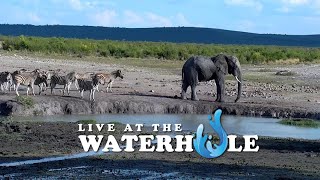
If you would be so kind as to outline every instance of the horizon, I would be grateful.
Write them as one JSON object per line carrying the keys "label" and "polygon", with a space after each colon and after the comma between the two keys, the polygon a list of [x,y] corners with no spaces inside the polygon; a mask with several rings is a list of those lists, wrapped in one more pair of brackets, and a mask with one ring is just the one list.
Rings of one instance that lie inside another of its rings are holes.
{"label": "horizon", "polygon": [[183,26],[179,26],[161,27],[111,27],[103,26],[85,25],[76,25],[58,24],[41,24],[37,25],[33,24],[0,24],[1,25],[21,25],[40,26],[64,26],[83,27],[87,27],[106,28],[114,28],[133,29],[143,29],[164,28],[190,28],[207,29],[220,30],[227,31],[245,33],[251,34],[268,35],[273,35],[292,36],[315,36],[320,35],[320,33],[318,34],[285,34],[267,33],[259,33],[243,31],[227,29],[215,28],[205,27],[201,27]]}
{"label": "horizon", "polygon": [[113,0],[104,1],[98,0],[49,0],[45,2],[38,0],[10,0],[1,3],[0,12],[0,24],[19,24],[42,25],[59,25],[82,26],[112,27],[135,28],[172,27],[197,27],[262,34],[301,35],[318,35],[320,27],[320,0],[283,0],[279,1],[255,0],[231,0],[215,1],[205,0],[201,1],[191,0],[180,1],[176,0],[152,1],[143,0],[137,1],[124,0],[121,2]]}

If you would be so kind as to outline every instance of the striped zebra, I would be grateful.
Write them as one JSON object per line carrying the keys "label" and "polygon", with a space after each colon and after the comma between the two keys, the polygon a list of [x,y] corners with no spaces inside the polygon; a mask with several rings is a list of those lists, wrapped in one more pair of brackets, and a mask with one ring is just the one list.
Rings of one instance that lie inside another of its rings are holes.
{"label": "striped zebra", "polygon": [[99,89],[98,88],[99,84],[100,84],[104,85],[105,83],[104,79],[103,79],[99,76],[95,75],[92,79],[77,79],[79,87],[81,98],[83,98],[83,95],[84,91],[90,90],[90,94],[89,97],[90,101],[95,101],[94,95],[95,97],[95,91]]}
{"label": "striped zebra", "polygon": [[112,85],[115,79],[119,77],[119,78],[123,79],[123,77],[124,79],[123,74],[121,70],[115,70],[117,71],[113,71],[109,74],[110,73],[98,73],[95,75],[102,79],[107,83],[107,93],[109,90],[109,88],[111,93],[112,91]]}
{"label": "striped zebra", "polygon": [[75,76],[76,79],[75,84],[76,89],[79,90],[78,81],[76,80],[81,79],[92,79],[94,75],[94,73],[86,73],[82,74],[80,73],[76,73]]}
{"label": "striped zebra", "polygon": [[75,83],[76,79],[76,74],[75,72],[71,72],[66,75],[63,76],[59,75],[56,73],[51,76],[50,86],[51,88],[51,94],[55,94],[54,93],[53,89],[57,86],[55,85],[62,85],[64,86],[63,91],[63,96],[65,93],[66,88],[67,90],[68,96],[70,93],[70,87],[72,83]]}
{"label": "striped zebra", "polygon": [[14,75],[13,80],[14,80],[16,95],[19,96],[18,90],[20,85],[24,85],[27,86],[27,96],[29,93],[29,88],[31,88],[33,95],[35,95],[34,90],[34,84],[35,80],[39,77],[40,73],[39,69],[37,69],[31,72],[18,72],[15,74]]}
{"label": "striped zebra", "polygon": [[35,80],[34,85],[37,85],[39,88],[39,95],[41,95],[41,92],[44,92],[48,86],[48,81],[47,83],[48,77],[46,74],[42,74],[38,76]]}
{"label": "striped zebra", "polygon": [[0,85],[1,91],[3,91],[8,90],[10,85],[13,83],[13,79],[11,73],[6,71],[7,72],[1,72],[0,75]]}

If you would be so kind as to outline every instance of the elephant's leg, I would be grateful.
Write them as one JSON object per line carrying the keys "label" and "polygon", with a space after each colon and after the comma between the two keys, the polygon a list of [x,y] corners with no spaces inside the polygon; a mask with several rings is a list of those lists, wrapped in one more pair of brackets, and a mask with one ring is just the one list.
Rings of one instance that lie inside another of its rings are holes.
{"label": "elephant's leg", "polygon": [[190,85],[186,82],[183,82],[182,85],[181,98],[185,100],[186,98],[186,92],[189,86]]}
{"label": "elephant's leg", "polygon": [[191,99],[195,101],[198,101],[199,100],[196,93],[196,84],[192,84],[191,87]]}
{"label": "elephant's leg", "polygon": [[215,80],[217,88],[217,97],[216,101],[219,102],[224,102],[225,90],[225,88],[224,81],[225,83],[224,78],[223,76],[221,77],[219,77]]}
{"label": "elephant's leg", "polygon": [[221,92],[220,101],[218,102],[225,102],[225,85],[223,82],[221,85]]}
{"label": "elephant's leg", "polygon": [[218,80],[219,79],[215,79],[216,87],[217,88],[216,93],[217,93],[216,102],[220,102],[221,96],[221,89],[220,84]]}

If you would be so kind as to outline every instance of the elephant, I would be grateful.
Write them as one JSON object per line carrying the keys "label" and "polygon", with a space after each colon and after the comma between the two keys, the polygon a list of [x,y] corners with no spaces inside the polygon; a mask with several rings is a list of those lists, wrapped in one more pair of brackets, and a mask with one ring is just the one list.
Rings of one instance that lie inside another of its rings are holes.
{"label": "elephant", "polygon": [[228,73],[234,76],[238,83],[238,88],[237,97],[235,101],[236,103],[240,98],[242,89],[242,85],[241,81],[242,79],[241,74],[241,69],[239,61],[237,57],[229,55],[223,54],[222,53],[212,57],[207,57],[195,56],[191,57],[187,60],[183,66],[182,71],[182,87],[181,98],[186,100],[186,91],[190,85],[192,93],[191,98],[193,100],[199,100],[196,94],[196,87],[199,82],[209,81],[214,79],[217,87],[217,95],[216,102],[224,102],[225,98],[224,99],[225,93],[225,75]]}

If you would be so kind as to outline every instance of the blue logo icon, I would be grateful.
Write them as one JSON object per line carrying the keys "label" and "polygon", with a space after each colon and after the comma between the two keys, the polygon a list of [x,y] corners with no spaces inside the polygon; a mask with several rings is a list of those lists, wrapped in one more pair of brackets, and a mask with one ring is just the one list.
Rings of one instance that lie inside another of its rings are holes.
{"label": "blue logo icon", "polygon": [[214,114],[214,118],[213,120],[211,115],[208,116],[209,122],[210,120],[210,125],[219,137],[220,143],[219,145],[215,144],[214,145],[214,149],[211,140],[212,142],[212,136],[210,135],[204,134],[204,127],[202,123],[198,126],[195,139],[193,140],[193,144],[196,151],[202,156],[206,158],[216,158],[220,156],[226,151],[228,144],[228,139],[227,134],[223,128],[221,124],[221,118],[222,110],[218,109]]}

